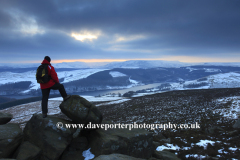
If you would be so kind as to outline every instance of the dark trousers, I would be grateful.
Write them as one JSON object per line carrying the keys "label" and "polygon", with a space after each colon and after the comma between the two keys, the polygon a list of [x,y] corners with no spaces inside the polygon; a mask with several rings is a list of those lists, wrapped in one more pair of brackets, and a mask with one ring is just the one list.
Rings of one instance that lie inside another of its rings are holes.
{"label": "dark trousers", "polygon": [[60,93],[63,98],[67,97],[67,94],[63,85],[59,83],[54,84],[52,87],[45,89],[40,90],[42,91],[42,113],[48,113],[48,100],[50,92],[51,89],[55,90],[59,90]]}

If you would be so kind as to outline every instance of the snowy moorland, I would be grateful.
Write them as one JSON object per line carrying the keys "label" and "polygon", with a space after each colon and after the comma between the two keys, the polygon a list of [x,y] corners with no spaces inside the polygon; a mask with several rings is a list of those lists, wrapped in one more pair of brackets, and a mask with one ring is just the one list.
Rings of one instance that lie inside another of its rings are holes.
{"label": "snowy moorland", "polygon": [[[199,79],[192,81],[188,81],[181,85],[180,88],[187,88],[188,90],[188,86],[192,86],[197,85],[195,86],[199,85],[201,87],[194,87],[197,88],[231,88],[235,88],[240,87],[240,73],[232,72],[228,73],[223,73],[212,75]],[[203,86],[200,85],[202,84]]]}
{"label": "snowy moorland", "polygon": [[144,92],[139,91],[135,93],[134,93],[133,97],[137,97],[142,96],[149,95],[157,93],[161,93],[166,91],[181,90],[200,89],[204,89],[223,88],[236,88],[240,87],[240,73],[236,72],[231,72],[227,73],[221,73],[201,78],[196,80],[186,81],[178,83],[168,83],[168,85],[166,86],[160,86],[155,88],[151,88],[144,90]]}
{"label": "snowy moorland", "polygon": [[131,123],[135,122],[139,124],[168,124],[169,122],[172,124],[195,124],[197,121],[200,125],[200,128],[184,129],[177,129],[175,130],[170,128],[165,130],[162,127],[154,130],[148,129],[149,131],[154,133],[154,141],[158,142],[157,150],[161,150],[165,149],[170,150],[174,150],[175,154],[181,159],[235,159],[239,159],[240,151],[240,143],[239,130],[233,128],[232,126],[240,116],[240,107],[239,103],[240,99],[240,92],[239,88],[231,88],[227,89],[190,90],[173,91],[153,94],[133,98],[132,100],[117,104],[105,105],[98,107],[104,114],[105,119],[110,120],[116,123]]}
{"label": "snowy moorland", "polygon": [[[228,159],[239,159],[240,151],[239,131],[232,127],[236,120],[240,115],[240,107],[239,103],[240,99],[240,93],[238,88],[225,89],[191,90],[169,91],[171,92],[157,93],[133,98],[113,97],[109,96],[97,97],[85,96],[83,97],[95,104],[103,114],[104,119],[118,124],[119,123],[129,124],[134,122],[138,124],[168,124],[169,122],[173,124],[193,124],[197,122],[200,124],[200,128],[196,128],[188,129],[184,128],[175,130],[170,128],[165,129],[159,128],[153,130],[147,129],[148,131],[153,132],[155,144],[157,144],[156,149],[160,151],[164,149],[171,150],[181,159],[205,159],[209,158]],[[34,113],[41,113],[41,102],[34,102],[5,109],[0,111],[3,112],[12,113],[14,116],[11,122],[20,123],[22,128]],[[59,108],[62,98],[54,98],[49,100],[49,114],[61,117],[64,117]]]}

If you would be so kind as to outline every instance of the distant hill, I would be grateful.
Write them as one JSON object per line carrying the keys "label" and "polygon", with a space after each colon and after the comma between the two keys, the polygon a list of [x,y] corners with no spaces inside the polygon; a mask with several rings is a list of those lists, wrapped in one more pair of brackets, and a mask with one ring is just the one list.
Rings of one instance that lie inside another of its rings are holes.
{"label": "distant hill", "polygon": [[[5,98],[9,100],[9,101],[8,101],[1,103],[0,104],[0,110],[11,107],[19,105],[28,103],[32,102],[41,101],[42,97],[41,96],[37,97],[33,97],[22,99],[12,99],[10,100],[10,98],[8,98],[0,96],[0,101],[2,97],[3,99]],[[56,95],[50,95],[49,98],[54,98],[62,96],[59,94],[54,94]]]}
{"label": "distant hill", "polygon": [[144,68],[142,69],[151,68],[161,67],[168,68],[177,68],[187,66],[193,65],[189,63],[185,63],[177,61],[172,61],[154,60],[128,60],[130,61],[120,62],[113,62],[108,64],[102,67],[105,68],[111,69],[116,68]]}
{"label": "distant hill", "polygon": [[[196,63],[187,63],[176,61],[156,60],[127,60],[129,61],[117,62],[72,62],[52,63],[54,67],[59,69],[66,68],[70,69],[70,68],[74,69],[79,68],[103,68],[107,69],[122,68],[154,68],[158,67],[169,68],[176,68],[183,67],[200,65],[203,66],[225,66],[240,67],[240,63],[238,62],[232,63],[234,62],[224,63],[220,62]],[[37,63],[29,63],[19,64],[11,63],[13,64],[5,63],[0,63],[0,72],[9,70],[13,71],[20,70],[25,71],[30,69],[31,68],[35,70],[40,64],[41,62]]]}
{"label": "distant hill", "polygon": [[6,97],[0,96],[0,104],[3,103],[4,103],[16,100],[17,99],[12,98],[8,98]]}
{"label": "distant hill", "polygon": [[[181,67],[176,67],[183,64],[173,62],[171,68],[170,62],[168,67],[159,67],[151,68],[149,65],[155,66],[161,64],[161,61],[152,61],[152,64],[147,61],[127,61],[114,66],[119,68],[110,69],[98,68],[79,69],[73,68],[58,68],[56,69],[60,83],[63,83],[67,92],[70,93],[101,90],[129,88],[134,86],[155,83],[177,83],[177,88],[194,88],[204,86],[211,86],[207,88],[226,88],[239,87],[240,81],[239,75],[240,67],[224,66],[204,65],[200,65]],[[21,94],[24,95],[28,94],[32,96],[41,96],[41,91],[35,77],[36,69],[28,70],[25,68],[17,69],[6,71],[8,69],[0,69],[0,95],[17,95]],[[56,95],[58,91],[52,92]],[[212,76],[217,74],[219,76]],[[166,63],[164,60],[162,63]],[[140,65],[140,68],[136,67]]]}

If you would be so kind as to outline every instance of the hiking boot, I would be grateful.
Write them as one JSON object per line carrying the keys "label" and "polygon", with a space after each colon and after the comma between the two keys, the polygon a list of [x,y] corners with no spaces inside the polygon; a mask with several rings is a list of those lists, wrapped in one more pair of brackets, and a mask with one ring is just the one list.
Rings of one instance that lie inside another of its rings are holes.
{"label": "hiking boot", "polygon": [[45,118],[47,117],[47,113],[43,113],[42,115],[44,119]]}
{"label": "hiking boot", "polygon": [[71,95],[69,95],[65,97],[64,100],[65,101],[71,97]]}

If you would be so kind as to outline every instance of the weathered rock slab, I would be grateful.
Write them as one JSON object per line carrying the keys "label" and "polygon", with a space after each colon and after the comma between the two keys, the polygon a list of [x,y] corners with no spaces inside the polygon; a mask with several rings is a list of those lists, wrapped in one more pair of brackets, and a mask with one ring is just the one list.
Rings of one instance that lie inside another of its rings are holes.
{"label": "weathered rock slab", "polygon": [[156,150],[158,146],[162,146],[161,145],[159,142],[153,141],[153,149]]}
{"label": "weathered rock slab", "polygon": [[10,158],[13,154],[13,153],[21,143],[23,139],[23,136],[21,128],[20,129],[19,124],[9,123],[8,124],[0,125],[0,158]]}
{"label": "weathered rock slab", "polygon": [[[72,134],[74,133],[75,129],[70,129],[64,128],[65,124],[69,124],[73,122],[69,121],[59,118],[51,116],[49,116],[46,118],[42,118],[42,114],[36,114],[32,116],[32,117],[27,123],[25,128],[24,129],[24,140],[29,142],[39,147],[42,151],[42,156],[45,157],[50,160],[55,160],[59,159],[59,158],[63,152],[70,143],[72,139]],[[57,123],[61,123],[64,127],[60,129],[58,129],[56,125]]]}
{"label": "weathered rock slab", "polygon": [[82,152],[86,150],[88,145],[88,142],[86,137],[76,137],[78,138],[73,138],[70,144],[67,149],[63,152],[63,154],[61,158],[61,160],[70,160],[68,159],[75,160],[82,160],[86,159],[82,156]]}
{"label": "weathered rock slab", "polygon": [[61,111],[69,118],[73,120],[73,122],[80,124],[86,124],[90,122],[92,123],[99,124],[102,122],[102,114],[95,105],[94,105],[88,101],[84,98],[79,96],[80,95],[73,95],[67,100],[62,102],[59,107],[60,107]]}
{"label": "weathered rock slab", "polygon": [[79,137],[72,139],[72,140],[69,146],[69,150],[74,151],[82,151],[86,150],[88,145],[88,141],[86,137]]}
{"label": "weathered rock slab", "polygon": [[66,151],[68,152],[64,152],[61,158],[61,160],[83,160],[86,158],[82,156],[82,151]]}
{"label": "weathered rock slab", "polygon": [[164,160],[182,160],[178,158],[175,154],[168,151],[157,151],[155,150],[153,154],[153,157]]}
{"label": "weathered rock slab", "polygon": [[126,155],[120,154],[112,154],[108,155],[101,155],[95,158],[94,160],[143,160],[145,159],[139,158],[137,158]]}
{"label": "weathered rock slab", "polygon": [[11,120],[13,117],[13,115],[9,113],[4,113],[0,112],[0,125],[8,123],[10,120],[11,122]]}
{"label": "weathered rock slab", "polygon": [[152,144],[153,142],[152,133],[149,132],[143,129],[134,129],[130,130],[126,129],[110,129],[106,130],[102,129],[97,129],[99,130],[91,131],[88,136],[88,138],[87,136],[89,142],[92,153],[96,156],[102,155],[106,155],[114,153],[118,153],[127,155],[132,156],[138,158],[150,158],[152,154],[153,148]]}
{"label": "weathered rock slab", "polygon": [[39,160],[41,155],[41,149],[38,147],[27,141],[26,141],[22,143],[18,149],[15,156],[13,157],[16,157],[17,160]]}

